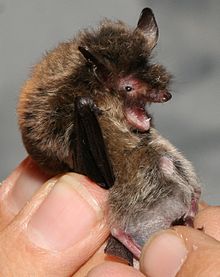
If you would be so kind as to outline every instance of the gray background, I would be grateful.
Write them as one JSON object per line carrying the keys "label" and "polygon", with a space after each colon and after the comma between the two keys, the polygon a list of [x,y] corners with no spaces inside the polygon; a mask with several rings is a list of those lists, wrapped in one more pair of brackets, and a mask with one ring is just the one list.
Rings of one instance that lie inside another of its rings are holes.
{"label": "gray background", "polygon": [[155,0],[149,1],[115,0],[111,1],[101,0],[82,0],[78,1],[70,0],[18,0],[0,0],[0,134],[0,180],[4,179],[17,164],[24,158],[26,154],[21,141],[17,125],[16,112],[16,105],[19,93],[19,89],[25,80],[32,65],[38,61],[45,50],[53,48],[59,42],[72,37],[80,28],[97,24],[104,17],[123,20],[133,26],[137,21],[140,12],[144,7],[149,6],[154,10],[160,30],[160,40],[155,52],[155,60],[165,65],[174,75],[173,91],[174,97],[169,103],[152,106],[151,110],[154,115],[157,128],[192,161],[202,181],[203,187],[203,198],[210,203],[216,204],[220,202],[220,111],[219,107],[220,101],[220,0]]}

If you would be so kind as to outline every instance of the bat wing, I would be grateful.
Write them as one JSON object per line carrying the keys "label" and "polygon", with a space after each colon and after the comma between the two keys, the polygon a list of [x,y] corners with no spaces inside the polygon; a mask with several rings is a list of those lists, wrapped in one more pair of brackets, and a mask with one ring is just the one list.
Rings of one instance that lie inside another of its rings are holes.
{"label": "bat wing", "polygon": [[115,237],[111,236],[110,236],[108,240],[107,244],[104,251],[109,255],[118,257],[126,261],[131,266],[133,266],[133,254],[118,240]]}
{"label": "bat wing", "polygon": [[[111,163],[108,157],[108,154],[105,145],[101,129],[98,121],[97,116],[100,112],[96,106],[91,98],[85,97],[77,97],[75,101],[75,113],[74,117],[75,129],[72,138],[73,157],[74,165],[74,170],[79,173],[87,176],[93,180],[97,183],[103,188],[108,189],[113,186],[115,180]],[[127,261],[129,265],[133,265],[133,256],[131,252],[120,242],[112,236],[110,236],[107,245],[104,252],[110,255],[119,257]]]}
{"label": "bat wing", "polygon": [[106,149],[100,126],[96,116],[100,112],[93,102],[92,98],[81,97],[77,97],[75,101],[75,116],[74,120],[75,124],[75,128],[73,136],[73,153],[74,168],[76,172],[86,175],[97,183],[103,188],[108,189],[113,186],[114,182],[114,176],[112,167]]}

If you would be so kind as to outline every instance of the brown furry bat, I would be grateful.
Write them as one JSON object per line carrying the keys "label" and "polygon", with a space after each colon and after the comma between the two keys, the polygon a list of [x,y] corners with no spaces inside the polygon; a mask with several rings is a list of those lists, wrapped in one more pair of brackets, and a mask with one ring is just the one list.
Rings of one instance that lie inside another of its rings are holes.
{"label": "brown furry bat", "polygon": [[179,223],[189,225],[197,210],[197,203],[200,193],[200,188],[197,178],[191,165],[170,143],[159,135],[150,122],[150,116],[146,109],[146,104],[154,102],[167,102],[171,97],[169,90],[170,76],[163,66],[151,63],[151,52],[157,43],[158,35],[158,28],[153,13],[149,8],[145,8],[142,12],[136,28],[130,28],[120,21],[116,22],[104,20],[96,30],[85,30],[68,42],[62,43],[55,49],[47,54],[40,63],[35,66],[31,78],[27,81],[22,90],[18,107],[19,123],[24,144],[29,154],[44,170],[54,173],[64,172],[70,170],[85,174],[106,188],[110,188],[109,195],[109,219],[112,235],[120,241],[138,258],[142,246],[152,233]]}

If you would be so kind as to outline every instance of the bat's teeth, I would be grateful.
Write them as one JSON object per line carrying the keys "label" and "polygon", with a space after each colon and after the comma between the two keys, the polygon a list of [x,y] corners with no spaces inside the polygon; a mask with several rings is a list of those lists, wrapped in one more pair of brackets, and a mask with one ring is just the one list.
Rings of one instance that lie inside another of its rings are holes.
{"label": "bat's teeth", "polygon": [[125,109],[125,116],[129,124],[133,127],[141,131],[147,131],[150,127],[150,122],[151,118],[150,118],[146,115],[145,111],[139,108],[135,108],[133,107],[131,108],[129,107]]}

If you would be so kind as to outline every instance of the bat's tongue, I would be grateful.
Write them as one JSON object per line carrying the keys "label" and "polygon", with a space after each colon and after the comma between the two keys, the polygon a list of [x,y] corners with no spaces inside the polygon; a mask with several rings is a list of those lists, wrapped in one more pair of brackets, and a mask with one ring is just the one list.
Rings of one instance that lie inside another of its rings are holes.
{"label": "bat's tongue", "polygon": [[141,108],[137,107],[126,107],[125,112],[125,116],[129,124],[136,129],[137,129],[143,132],[147,131],[150,127],[150,119],[146,114],[145,110]]}

